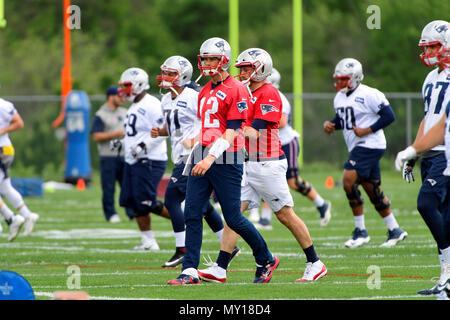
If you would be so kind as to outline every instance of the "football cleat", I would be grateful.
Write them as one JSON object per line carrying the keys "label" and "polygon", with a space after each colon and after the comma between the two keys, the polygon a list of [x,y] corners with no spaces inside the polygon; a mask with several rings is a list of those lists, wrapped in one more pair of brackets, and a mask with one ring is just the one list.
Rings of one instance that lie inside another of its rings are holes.
{"label": "football cleat", "polygon": [[228,267],[231,263],[231,261],[241,253],[241,249],[237,246],[236,245],[231,254],[230,260],[228,264]]}
{"label": "football cleat", "polygon": [[18,215],[14,215],[12,218],[12,221],[9,227],[10,229],[10,234],[8,238],[9,243],[10,242],[14,240],[17,236],[19,233],[21,228],[25,222],[25,220],[22,216]]}
{"label": "football cleat", "polygon": [[271,279],[274,271],[279,265],[280,261],[278,257],[274,256],[274,260],[270,263],[265,266],[257,266],[256,272],[255,274],[255,278],[252,283],[266,283],[270,282]]}
{"label": "football cleat", "polygon": [[164,268],[171,267],[175,267],[183,262],[183,259],[185,255],[185,252],[182,251],[177,248],[177,249],[173,256],[166,262],[161,266]]}
{"label": "football cleat", "polygon": [[189,275],[183,274],[182,274],[173,280],[169,280],[168,283],[170,285],[196,285],[200,284],[200,280],[199,279]]}
{"label": "football cleat", "polygon": [[302,277],[296,280],[297,282],[314,281],[319,279],[323,277],[327,274],[327,269],[325,265],[319,260],[313,263],[311,262],[307,262],[305,271]]}
{"label": "football cleat", "polygon": [[118,214],[115,214],[111,216],[108,221],[111,223],[119,223],[121,220]]}
{"label": "football cleat", "polygon": [[148,239],[144,241],[143,241],[141,245],[139,246],[134,247],[134,250],[139,251],[148,251],[146,250],[155,251],[159,251],[160,249],[158,244],[156,241],[156,239]]}
{"label": "football cleat", "polygon": [[360,230],[362,229],[356,228],[355,228],[353,232],[352,238],[345,242],[345,246],[348,248],[353,248],[358,247],[370,241],[370,237],[366,229]]}
{"label": "football cleat", "polygon": [[437,284],[430,289],[426,289],[418,291],[418,294],[421,295],[436,295],[441,293],[441,290],[438,289],[438,284]]}
{"label": "football cleat", "polygon": [[259,230],[273,230],[273,228],[271,224],[270,220],[264,218],[260,218],[260,220],[255,224],[255,228]]}
{"label": "football cleat", "polygon": [[39,215],[35,213],[30,213],[26,219],[25,218],[24,229],[24,235],[26,236],[30,235],[36,223],[39,218]]}
{"label": "football cleat", "polygon": [[210,263],[210,267],[202,270],[198,270],[198,274],[200,279],[207,282],[222,283],[226,282],[226,270],[218,266],[218,264],[214,262]]}
{"label": "football cleat", "polygon": [[380,245],[380,247],[385,247],[387,248],[395,246],[398,242],[404,240],[407,236],[408,234],[399,227],[392,230],[388,230],[388,237],[387,241]]}
{"label": "football cleat", "polygon": [[430,289],[420,290],[417,294],[424,295],[437,295],[446,290],[450,291],[450,263],[445,263],[445,261],[442,265],[441,273],[440,278],[438,282],[435,286]]}
{"label": "football cleat", "polygon": [[329,201],[325,201],[325,203],[320,207],[318,209],[320,213],[320,226],[325,227],[329,222],[331,218],[331,204]]}

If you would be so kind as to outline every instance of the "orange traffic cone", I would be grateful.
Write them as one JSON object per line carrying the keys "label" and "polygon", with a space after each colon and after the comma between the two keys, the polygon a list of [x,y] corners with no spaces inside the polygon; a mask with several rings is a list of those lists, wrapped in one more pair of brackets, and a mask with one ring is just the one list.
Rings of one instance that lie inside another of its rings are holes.
{"label": "orange traffic cone", "polygon": [[330,176],[329,175],[326,179],[325,184],[326,188],[330,189],[334,187],[335,183],[333,178]]}
{"label": "orange traffic cone", "polygon": [[84,179],[81,178],[77,180],[76,188],[80,191],[84,191],[86,189],[86,185]]}

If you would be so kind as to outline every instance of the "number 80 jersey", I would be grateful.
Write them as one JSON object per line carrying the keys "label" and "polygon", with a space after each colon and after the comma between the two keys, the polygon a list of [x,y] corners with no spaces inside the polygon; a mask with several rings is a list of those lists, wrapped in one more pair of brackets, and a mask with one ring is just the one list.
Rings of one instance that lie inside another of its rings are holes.
{"label": "number 80 jersey", "polygon": [[[243,84],[229,75],[223,82],[214,87],[211,81],[206,84],[204,88],[200,91],[198,99],[198,112],[197,116],[201,118],[202,126],[200,141],[203,146],[209,146],[222,136],[227,128],[227,121],[234,120],[242,120],[241,130],[247,117],[247,112],[250,101],[250,96],[248,90]],[[242,132],[235,140],[233,144],[227,151],[237,151],[243,148],[244,141]]]}
{"label": "number 80 jersey", "polygon": [[367,128],[374,124],[380,117],[378,113],[382,107],[390,105],[384,94],[378,90],[362,84],[360,84],[348,97],[346,93],[338,92],[334,99],[334,108],[336,113],[339,117],[345,140],[349,153],[357,146],[372,149],[386,149],[386,141],[383,129],[378,130],[374,133],[371,133],[362,137],[356,136],[353,130],[353,126],[361,128]]}

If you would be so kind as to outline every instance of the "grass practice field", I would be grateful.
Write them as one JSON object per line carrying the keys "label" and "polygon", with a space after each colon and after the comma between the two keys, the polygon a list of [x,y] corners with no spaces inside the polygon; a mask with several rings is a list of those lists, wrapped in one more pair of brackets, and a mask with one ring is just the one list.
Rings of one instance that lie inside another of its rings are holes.
{"label": "grass practice field", "polygon": [[[421,181],[409,184],[402,180],[399,173],[382,168],[382,184],[385,194],[390,198],[393,210],[399,223],[409,235],[407,239],[391,249],[378,246],[387,239],[387,230],[384,222],[372,206],[367,196],[363,193],[366,205],[365,222],[372,241],[362,247],[353,249],[344,248],[344,242],[350,237],[354,227],[352,215],[341,185],[330,189],[325,188],[325,178],[330,175],[337,181],[341,180],[342,171],[321,165],[305,166],[302,176],[313,184],[323,197],[332,201],[332,219],[327,227],[320,227],[317,211],[311,201],[294,192],[295,212],[304,220],[308,227],[319,256],[328,268],[328,275],[319,281],[308,283],[294,282],[302,275],[305,265],[305,256],[290,232],[273,217],[274,231],[262,231],[270,250],[280,258],[280,265],[269,284],[261,285],[252,284],[255,268],[254,260],[248,245],[241,239],[238,244],[243,251],[230,265],[226,284],[203,283],[198,286],[171,287],[167,285],[167,281],[180,275],[180,268],[164,269],[160,266],[173,254],[175,243],[170,221],[154,215],[152,222],[161,251],[157,252],[136,252],[132,248],[140,243],[140,235],[135,221],[128,221],[123,210],[119,210],[122,222],[110,225],[104,219],[101,207],[101,191],[98,180],[85,191],[71,190],[48,193],[42,198],[26,198],[27,205],[34,211],[40,213],[40,218],[32,235],[28,237],[20,236],[12,243],[7,242],[8,226],[3,222],[4,231],[0,235],[0,270],[9,270],[19,273],[29,281],[33,288],[37,299],[50,299],[55,291],[69,290],[68,285],[76,284],[71,276],[69,266],[75,265],[80,268],[80,290],[86,291],[92,299],[126,299],[249,300],[274,299],[279,300],[302,299],[355,299],[359,300],[376,299],[437,299],[417,295],[417,291],[434,285],[430,278],[439,276],[440,270],[435,242],[416,209],[416,200]],[[215,261],[219,248],[218,240],[205,223],[202,256],[210,256]],[[416,167],[415,172],[419,178],[419,171]]]}

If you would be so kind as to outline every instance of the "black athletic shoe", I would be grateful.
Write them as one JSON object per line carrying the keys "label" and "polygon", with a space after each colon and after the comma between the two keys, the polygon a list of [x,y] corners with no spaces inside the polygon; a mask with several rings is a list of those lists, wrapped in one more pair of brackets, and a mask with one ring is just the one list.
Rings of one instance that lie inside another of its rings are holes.
{"label": "black athletic shoe", "polygon": [[185,253],[180,250],[177,247],[175,254],[171,257],[169,261],[165,262],[162,266],[163,268],[170,267],[175,267],[182,263]]}

